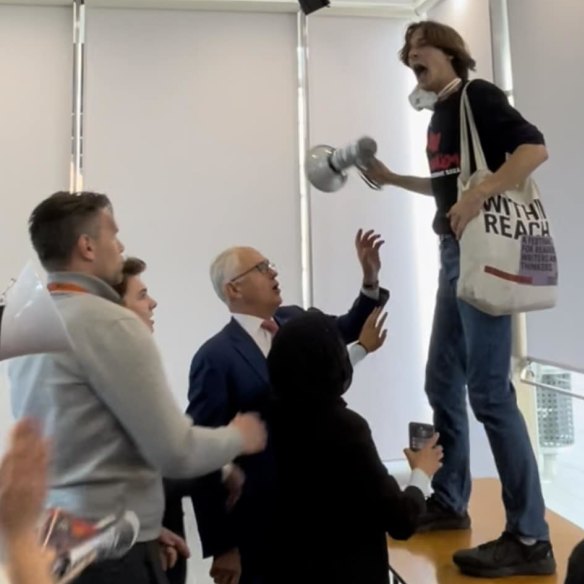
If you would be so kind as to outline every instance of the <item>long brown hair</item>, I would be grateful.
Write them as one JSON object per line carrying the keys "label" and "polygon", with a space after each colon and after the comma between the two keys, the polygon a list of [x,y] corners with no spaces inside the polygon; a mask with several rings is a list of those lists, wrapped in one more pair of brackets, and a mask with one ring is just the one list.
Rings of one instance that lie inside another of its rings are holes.
{"label": "long brown hair", "polygon": [[429,20],[415,23],[408,26],[405,35],[405,43],[399,53],[399,58],[405,65],[409,67],[409,60],[408,58],[411,46],[411,39],[414,33],[419,29],[422,31],[423,37],[426,44],[432,46],[441,50],[452,58],[452,64],[455,71],[458,76],[465,81],[468,79],[470,69],[475,70],[476,64],[460,34],[450,26],[434,21]]}

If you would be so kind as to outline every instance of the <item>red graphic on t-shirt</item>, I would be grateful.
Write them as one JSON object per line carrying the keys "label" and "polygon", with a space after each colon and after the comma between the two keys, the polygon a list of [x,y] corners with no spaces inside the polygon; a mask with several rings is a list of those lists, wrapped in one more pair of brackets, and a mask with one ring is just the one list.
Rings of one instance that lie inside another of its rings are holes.
{"label": "red graphic on t-shirt", "polygon": [[434,132],[430,130],[427,136],[427,151],[431,173],[433,178],[447,174],[458,172],[460,164],[460,157],[459,153],[452,153],[441,151],[440,147],[444,148],[444,144],[441,144],[442,140],[442,132]]}
{"label": "red graphic on t-shirt", "polygon": [[440,144],[441,138],[441,132],[435,133],[429,130],[428,134],[427,145],[427,149],[429,153],[433,153],[438,152]]}
{"label": "red graphic on t-shirt", "polygon": [[459,169],[460,165],[460,158],[459,154],[436,154],[430,158],[429,163],[431,172],[442,171],[446,171],[452,169]]}

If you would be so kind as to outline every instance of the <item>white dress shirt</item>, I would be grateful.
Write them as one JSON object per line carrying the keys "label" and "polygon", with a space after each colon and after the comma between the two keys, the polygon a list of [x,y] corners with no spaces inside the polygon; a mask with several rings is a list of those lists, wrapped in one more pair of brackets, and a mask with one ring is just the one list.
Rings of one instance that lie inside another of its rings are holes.
{"label": "white dress shirt", "polygon": [[407,486],[414,486],[420,489],[427,499],[432,493],[431,483],[431,479],[425,472],[418,468],[415,468],[411,473],[409,482]]}
{"label": "white dress shirt", "polygon": [[[271,348],[272,340],[272,334],[261,326],[265,319],[246,314],[232,313],[232,316],[252,338],[266,359]],[[348,347],[349,357],[353,367],[366,357],[367,352],[363,346],[358,343],[354,343]],[[372,289],[361,288],[361,293],[370,298],[375,300],[379,299],[380,292],[379,287]]]}
{"label": "white dress shirt", "polygon": [[254,341],[264,356],[266,358],[271,348],[272,340],[272,336],[270,332],[261,327],[264,319],[247,314],[233,313],[232,316],[241,326]]}

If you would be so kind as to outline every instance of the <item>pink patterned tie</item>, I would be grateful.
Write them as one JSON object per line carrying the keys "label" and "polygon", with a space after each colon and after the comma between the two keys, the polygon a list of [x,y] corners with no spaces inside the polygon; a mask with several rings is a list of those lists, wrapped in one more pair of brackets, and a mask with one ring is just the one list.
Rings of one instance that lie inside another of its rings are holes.
{"label": "pink patterned tie", "polygon": [[273,336],[275,335],[279,328],[278,324],[272,319],[267,319],[269,320],[264,320],[261,325],[261,328],[267,331]]}

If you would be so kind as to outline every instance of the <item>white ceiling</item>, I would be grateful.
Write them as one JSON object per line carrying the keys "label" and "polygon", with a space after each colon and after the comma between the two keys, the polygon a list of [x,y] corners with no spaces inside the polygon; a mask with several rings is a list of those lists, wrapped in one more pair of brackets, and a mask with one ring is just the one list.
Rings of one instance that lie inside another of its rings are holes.
{"label": "white ceiling", "polygon": [[[163,9],[257,11],[266,12],[298,12],[298,4],[297,0],[84,0],[87,7],[128,8],[152,8]],[[427,10],[442,0],[331,0],[330,7],[315,12],[310,17],[327,14],[365,16],[375,16],[401,18],[417,18],[424,14]],[[0,4],[25,5],[63,6],[71,5],[73,0],[0,0]]]}

